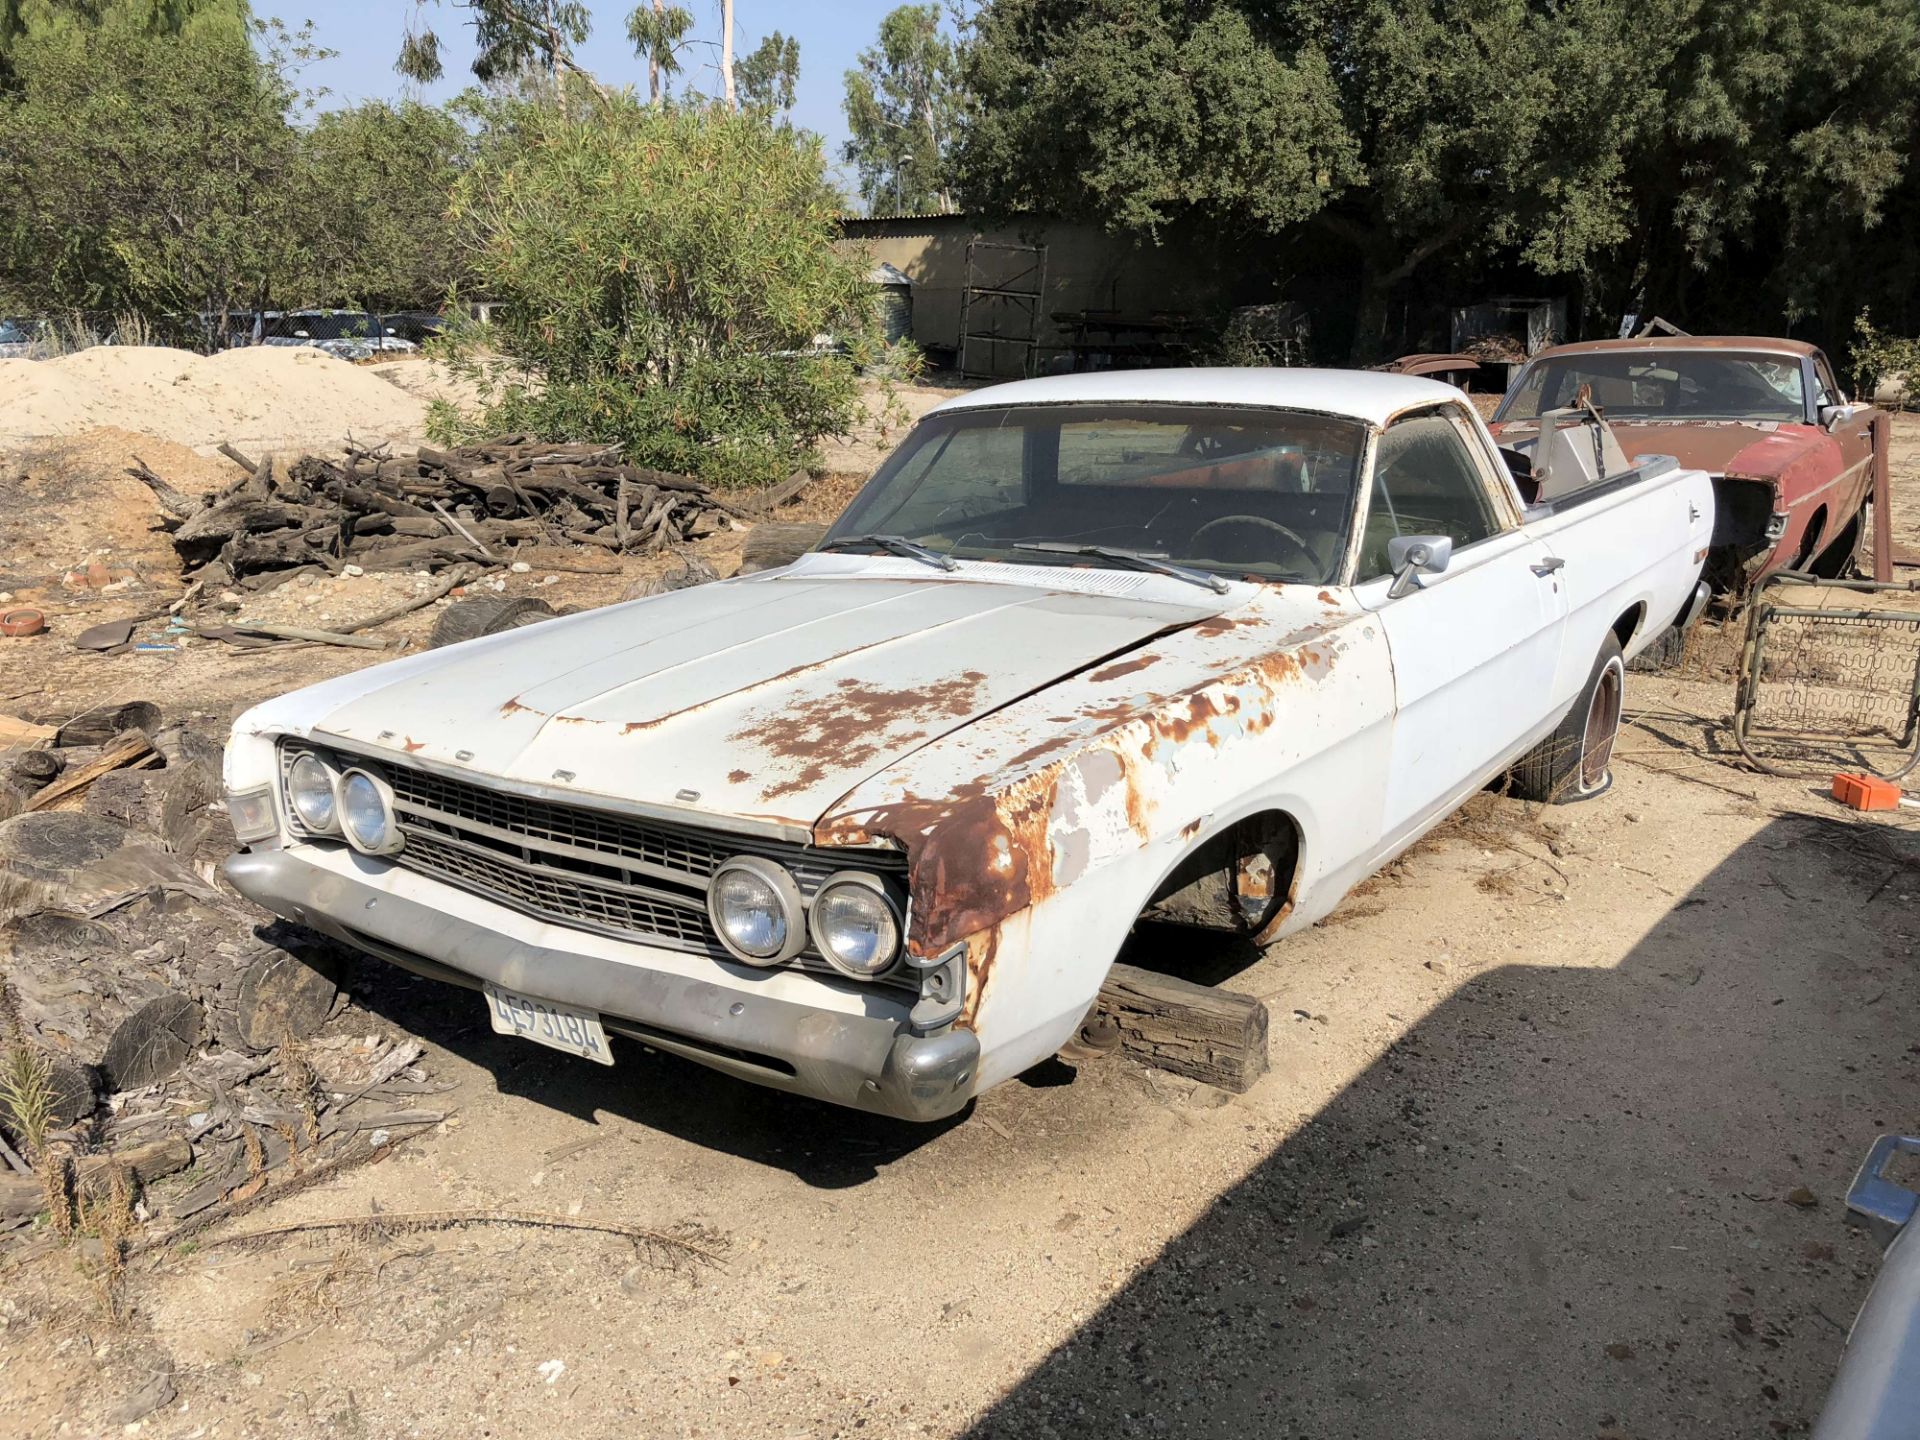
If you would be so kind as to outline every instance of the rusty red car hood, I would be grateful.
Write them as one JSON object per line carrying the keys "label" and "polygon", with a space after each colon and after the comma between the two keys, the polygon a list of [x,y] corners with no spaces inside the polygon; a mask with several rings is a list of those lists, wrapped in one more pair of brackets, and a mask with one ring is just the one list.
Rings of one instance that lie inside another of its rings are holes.
{"label": "rusty red car hood", "polygon": [[863,780],[984,714],[1155,636],[1217,616],[1238,599],[1154,575],[994,566],[1003,578],[946,577],[912,563],[857,557],[811,557],[826,573],[785,573],[692,589],[548,622],[384,667],[391,678],[350,693],[312,720],[311,732],[410,755],[421,762],[524,783],[688,811],[689,818],[732,816],[806,827]]}
{"label": "rusty red car hood", "polygon": [[[1713,474],[1775,479],[1815,455],[1839,465],[1839,446],[1833,438],[1814,425],[1764,421],[1608,421],[1627,457],[1656,454],[1675,456],[1683,467]],[[1535,421],[1512,420],[1489,426],[1498,441],[1531,438],[1539,428]]]}

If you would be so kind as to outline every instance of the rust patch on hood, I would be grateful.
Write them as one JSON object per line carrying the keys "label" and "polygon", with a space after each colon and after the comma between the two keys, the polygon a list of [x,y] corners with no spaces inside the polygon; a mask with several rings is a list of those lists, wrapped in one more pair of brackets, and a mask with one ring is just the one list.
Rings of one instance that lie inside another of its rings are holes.
{"label": "rust patch on hood", "polygon": [[1091,673],[1088,678],[1092,683],[1103,683],[1141,671],[1156,663],[1159,657],[1151,653],[1145,653],[1130,659],[1113,663]]}
{"label": "rust patch on hood", "polygon": [[521,703],[519,699],[515,697],[508,700],[500,707],[499,713],[503,718],[518,713],[527,713],[540,715],[545,713],[533,709]]}
{"label": "rust patch on hood", "polygon": [[407,753],[416,753],[426,747],[426,742],[414,741],[410,735],[404,738],[403,750]]}
{"label": "rust patch on hood", "polygon": [[[756,681],[752,688],[758,689],[777,685],[819,670],[867,647],[862,646],[852,651],[793,666],[763,681]],[[717,697],[643,720],[623,722],[620,732],[623,736],[654,729],[675,719],[717,703]]]}
{"label": "rust patch on hood", "polygon": [[1191,627],[1191,633],[1197,636],[1218,636],[1242,628],[1266,623],[1260,615],[1232,616],[1218,615],[1199,621]]}
{"label": "rust patch on hood", "polygon": [[866,767],[885,753],[926,738],[935,722],[968,716],[975,709],[980,688],[989,681],[985,672],[970,670],[933,684],[903,689],[884,689],[854,678],[840,679],[831,691],[767,712],[727,737],[729,742],[752,748],[799,767],[763,793],[768,802],[813,787],[834,772]]}

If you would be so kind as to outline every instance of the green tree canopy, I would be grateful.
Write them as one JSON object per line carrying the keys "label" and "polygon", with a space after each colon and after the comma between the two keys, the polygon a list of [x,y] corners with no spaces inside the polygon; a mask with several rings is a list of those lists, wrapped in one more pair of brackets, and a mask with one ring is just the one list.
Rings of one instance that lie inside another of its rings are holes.
{"label": "green tree canopy", "polygon": [[904,211],[953,209],[947,152],[958,127],[961,109],[958,46],[942,28],[938,4],[906,5],[893,9],[881,22],[877,45],[861,53],[857,69],[846,72],[844,105],[850,133],[843,157],[855,165],[861,194],[870,208]]}
{"label": "green tree canopy", "polygon": [[[462,0],[462,8],[470,10],[476,48],[471,73],[482,82],[505,82],[543,73],[556,80],[562,72],[583,73],[573,57],[573,48],[585,42],[591,31],[591,11],[578,0]],[[415,0],[394,69],[415,83],[426,84],[440,79],[444,72],[439,38],[427,14],[426,0]]]}
{"label": "green tree canopy", "polygon": [[977,17],[965,71],[975,106],[956,158],[966,202],[991,211],[1063,214],[1148,233],[1180,220],[1237,243],[1307,223],[1351,249],[1360,278],[1359,358],[1378,353],[1394,288],[1438,267],[1517,262],[1540,276],[1579,278],[1610,308],[1644,293],[1655,308],[1731,245],[1772,249],[1770,285],[1787,311],[1808,304],[1836,235],[1858,235],[1876,220],[1914,155],[1920,11],[1910,0],[1399,0],[1216,0],[990,0]]}
{"label": "green tree canopy", "polygon": [[[806,457],[817,438],[844,430],[856,411],[855,362],[876,334],[862,262],[838,249],[837,205],[816,137],[717,106],[653,106],[624,91],[586,113],[518,102],[496,106],[476,159],[455,184],[452,215],[485,293],[506,303],[484,342],[512,366],[512,376],[495,389],[484,428],[624,442],[637,462],[729,482],[777,480]],[[853,354],[811,354],[813,337],[826,331],[851,344]]]}
{"label": "green tree canopy", "polygon": [[13,50],[17,42],[26,34],[44,35],[61,28],[97,29],[103,26],[151,36],[220,32],[229,40],[245,38],[252,15],[247,0],[0,0],[0,91],[11,83]]}
{"label": "green tree canopy", "polygon": [[364,306],[378,310],[435,306],[463,277],[459,247],[443,217],[446,201],[469,148],[470,135],[448,110],[419,104],[372,101],[322,114],[302,139],[302,169],[298,179],[298,202],[309,256],[297,293],[302,303]]}
{"label": "green tree canopy", "polygon": [[765,37],[757,48],[735,63],[735,73],[738,92],[743,105],[750,110],[787,120],[795,101],[799,67],[799,45],[796,39],[776,30]]}
{"label": "green tree canopy", "polygon": [[36,310],[134,311],[152,318],[226,314],[236,308],[258,306],[309,263],[293,204],[301,144],[287,116],[295,98],[279,67],[257,56],[244,33],[224,25],[186,26],[176,32],[154,31],[141,7],[125,7],[87,24],[29,25],[13,44],[14,89],[0,101],[0,187],[10,198],[0,217],[0,285],[13,305]]}
{"label": "green tree canopy", "polygon": [[648,62],[648,98],[656,104],[663,99],[665,82],[681,70],[679,57],[692,23],[691,13],[682,6],[666,4],[666,0],[644,0],[629,14],[628,35],[637,55]]}

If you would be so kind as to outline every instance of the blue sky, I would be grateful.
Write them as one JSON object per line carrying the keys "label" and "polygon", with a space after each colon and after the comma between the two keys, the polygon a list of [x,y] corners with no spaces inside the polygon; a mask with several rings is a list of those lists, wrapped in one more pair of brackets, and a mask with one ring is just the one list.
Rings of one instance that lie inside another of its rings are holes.
{"label": "blue sky", "polygon": [[[794,116],[796,123],[826,136],[829,159],[836,161],[847,132],[841,107],[844,71],[853,67],[858,52],[874,43],[882,16],[902,0],[735,0],[735,55],[745,55],[772,29],[797,37],[800,47],[800,73]],[[304,72],[303,83],[329,89],[328,105],[400,96],[404,83],[391,67],[413,5],[411,0],[254,0],[255,14],[277,17],[292,27],[311,20],[317,42],[339,55]],[[592,4],[594,32],[576,57],[604,81],[645,88],[645,71],[626,40],[626,18],[636,0]],[[440,36],[448,77],[424,95],[427,100],[447,99],[469,83],[473,50],[467,12],[452,0],[426,6],[427,17]],[[693,45],[683,57],[684,72],[707,90],[718,93],[719,0],[679,0],[694,14]]]}

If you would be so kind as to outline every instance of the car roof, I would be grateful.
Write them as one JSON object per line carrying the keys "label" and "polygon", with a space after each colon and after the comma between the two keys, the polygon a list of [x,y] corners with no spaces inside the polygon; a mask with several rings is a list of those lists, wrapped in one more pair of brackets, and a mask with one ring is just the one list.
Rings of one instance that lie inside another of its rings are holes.
{"label": "car roof", "polygon": [[1531,359],[1581,353],[1687,351],[1721,351],[1809,356],[1819,353],[1819,347],[1809,342],[1777,337],[1743,336],[1680,336],[1663,335],[1567,343],[1544,349],[1536,353]]}
{"label": "car roof", "polygon": [[1056,376],[994,385],[948,400],[929,413],[944,413],[999,406],[1093,403],[1191,404],[1280,408],[1342,416],[1379,427],[1404,410],[1444,402],[1464,404],[1463,392],[1453,386],[1424,378],[1374,371],[1271,367],[1197,367],[1180,369],[1111,371]]}

